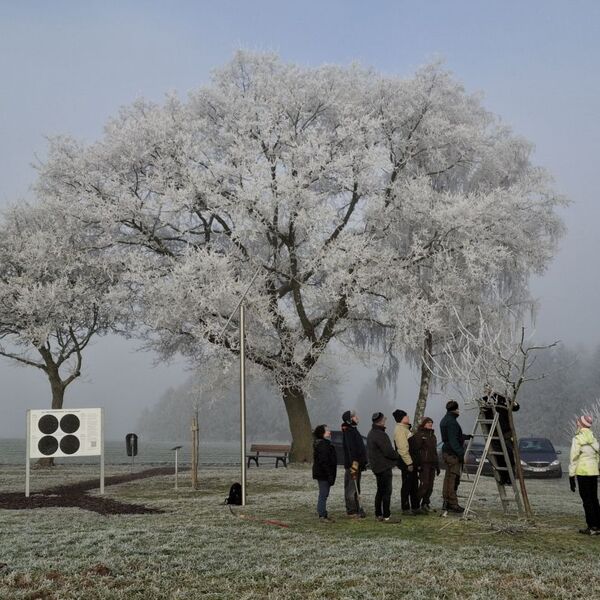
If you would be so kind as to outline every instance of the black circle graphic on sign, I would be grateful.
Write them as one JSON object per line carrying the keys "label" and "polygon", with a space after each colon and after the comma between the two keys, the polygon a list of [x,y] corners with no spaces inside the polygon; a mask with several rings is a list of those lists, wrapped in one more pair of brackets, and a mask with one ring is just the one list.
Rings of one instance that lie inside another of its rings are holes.
{"label": "black circle graphic on sign", "polygon": [[58,440],[54,436],[46,435],[39,440],[38,444],[38,448],[41,453],[46,456],[52,455],[57,451],[58,447]]}
{"label": "black circle graphic on sign", "polygon": [[60,425],[61,429],[66,433],[72,433],[76,432],[79,428],[80,424],[80,420],[76,415],[72,414],[67,414],[61,418]]}
{"label": "black circle graphic on sign", "polygon": [[43,433],[48,435],[53,433],[57,430],[58,426],[58,419],[54,415],[48,414],[43,416],[42,416],[38,422],[38,429]]}
{"label": "black circle graphic on sign", "polygon": [[61,439],[60,444],[60,448],[63,453],[69,455],[73,454],[77,452],[80,446],[80,442],[77,436],[71,435],[67,435]]}

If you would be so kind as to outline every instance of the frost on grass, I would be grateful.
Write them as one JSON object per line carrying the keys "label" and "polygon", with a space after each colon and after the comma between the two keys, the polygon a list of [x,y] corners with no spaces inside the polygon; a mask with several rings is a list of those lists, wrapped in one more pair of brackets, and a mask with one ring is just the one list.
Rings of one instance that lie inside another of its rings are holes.
{"label": "frost on grass", "polygon": [[[203,470],[200,474],[201,489],[193,492],[184,478],[181,490],[174,491],[172,477],[164,476],[107,487],[107,494],[118,500],[135,501],[164,510],[163,514],[102,517],[76,508],[41,509],[33,511],[2,511],[3,537],[0,577],[0,598],[74,598],[127,599],[134,598],[212,599],[399,598],[520,598],[600,598],[600,563],[598,559],[598,540],[576,534],[583,522],[579,498],[570,493],[564,481],[530,481],[530,494],[538,517],[533,524],[503,517],[490,480],[483,479],[481,499],[476,503],[477,519],[465,522],[431,516],[402,519],[401,523],[380,524],[369,518],[360,522],[345,520],[341,485],[334,486],[328,508],[338,521],[330,525],[319,524],[315,514],[316,490],[308,468],[294,467],[287,469],[251,469],[248,473],[249,504],[231,510],[221,504],[231,483],[240,476],[236,469]],[[370,513],[375,490],[374,479],[369,472],[364,477],[363,501]],[[399,520],[399,471],[394,479],[393,518]],[[71,467],[70,481],[89,479],[90,469]],[[16,485],[20,473],[9,470],[6,480]],[[268,525],[267,519],[289,524],[289,528]],[[433,499],[439,504],[439,479]],[[581,578],[581,567],[585,565],[586,578]]]}

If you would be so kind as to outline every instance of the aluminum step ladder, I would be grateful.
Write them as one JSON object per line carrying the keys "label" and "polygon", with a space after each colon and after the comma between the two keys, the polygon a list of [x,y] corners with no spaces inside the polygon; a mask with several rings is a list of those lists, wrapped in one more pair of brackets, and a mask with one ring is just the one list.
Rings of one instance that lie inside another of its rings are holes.
{"label": "aluminum step ladder", "polygon": [[[475,422],[472,433],[467,446],[465,457],[470,453],[473,441],[479,438],[485,438],[484,448],[479,461],[476,473],[472,479],[463,464],[463,471],[467,477],[461,483],[472,483],[462,517],[464,519],[471,515],[476,516],[472,508],[479,482],[482,475],[487,458],[494,471],[494,477],[504,513],[507,513],[511,502],[515,502],[519,515],[525,516],[521,493],[514,471],[510,456],[499,420],[499,414],[494,404],[481,404],[478,417]],[[503,473],[508,475],[511,485],[513,496],[509,497],[506,490],[507,486],[501,482]],[[498,459],[501,455],[504,459],[504,465],[498,463]],[[486,416],[486,411],[492,411],[493,418],[489,420],[489,412]],[[493,444],[494,440],[499,442],[500,450],[498,450],[498,444]]]}

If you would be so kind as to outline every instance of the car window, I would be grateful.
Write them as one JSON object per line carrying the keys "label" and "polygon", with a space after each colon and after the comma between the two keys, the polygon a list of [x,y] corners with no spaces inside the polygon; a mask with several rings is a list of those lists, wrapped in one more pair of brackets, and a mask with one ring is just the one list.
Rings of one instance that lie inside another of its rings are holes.
{"label": "car window", "polygon": [[334,443],[341,443],[342,441],[342,432],[340,431],[332,431],[331,434],[331,441]]}
{"label": "car window", "polygon": [[519,443],[519,448],[521,451],[542,452],[555,452],[554,448],[550,440],[543,438],[522,438]]}

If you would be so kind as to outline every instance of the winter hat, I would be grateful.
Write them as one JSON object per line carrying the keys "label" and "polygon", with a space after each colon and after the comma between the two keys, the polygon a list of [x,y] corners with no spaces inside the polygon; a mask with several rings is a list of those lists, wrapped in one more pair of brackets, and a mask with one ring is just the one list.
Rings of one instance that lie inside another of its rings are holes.
{"label": "winter hat", "polygon": [[394,418],[397,423],[400,423],[402,420],[407,414],[404,410],[396,409],[392,414]]}
{"label": "winter hat", "polygon": [[375,412],[372,416],[372,422],[375,423],[379,421],[384,418],[384,417],[383,413],[379,412]]}
{"label": "winter hat", "polygon": [[449,400],[446,405],[446,409],[448,412],[452,412],[458,410],[459,406],[458,404],[459,403],[454,400]]}
{"label": "winter hat", "polygon": [[433,419],[432,419],[428,417],[424,417],[421,422],[419,426],[419,428],[424,428],[427,423],[433,423]]}
{"label": "winter hat", "polygon": [[592,416],[590,415],[581,415],[577,420],[577,425],[582,428],[590,428],[592,424],[593,420]]}
{"label": "winter hat", "polygon": [[356,412],[348,410],[343,413],[342,417],[342,421],[348,425],[352,424],[352,418],[356,416]]}
{"label": "winter hat", "polygon": [[325,433],[326,427],[326,425],[322,424],[324,425],[318,425],[315,429],[313,433],[314,437],[317,439],[323,439]]}

